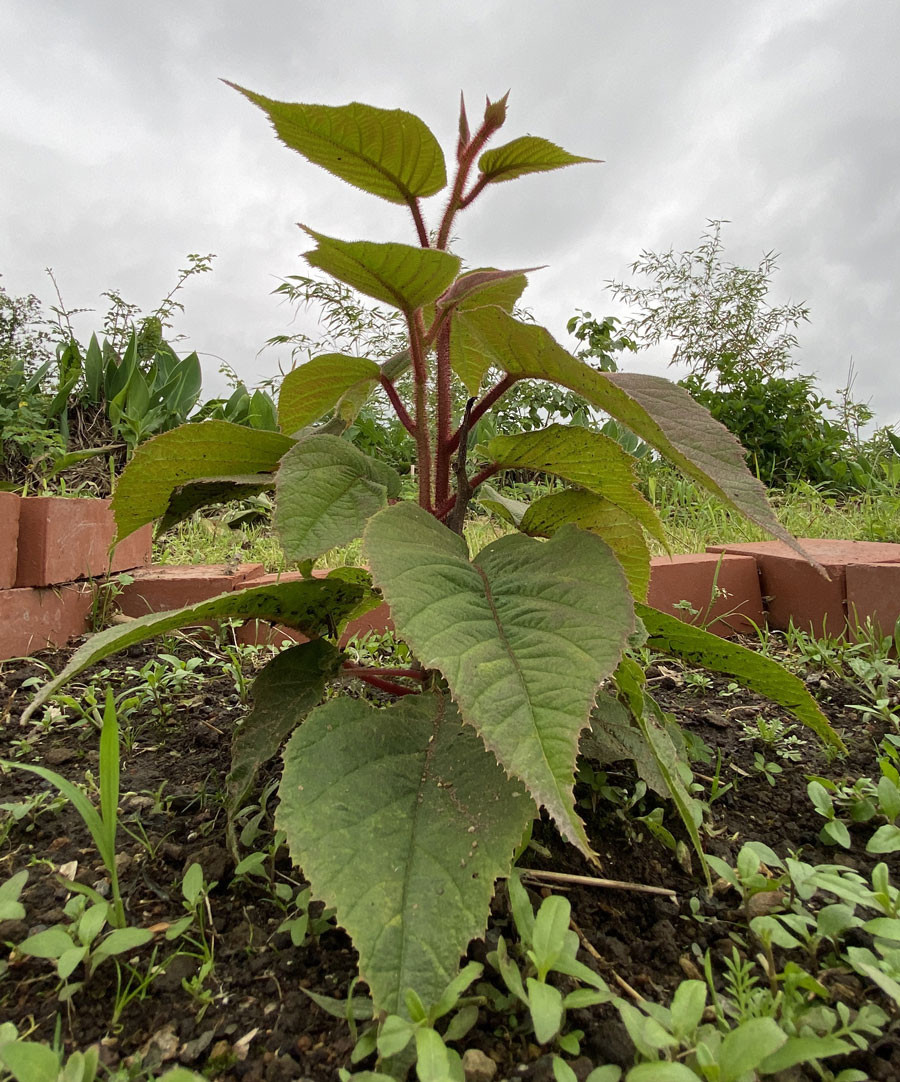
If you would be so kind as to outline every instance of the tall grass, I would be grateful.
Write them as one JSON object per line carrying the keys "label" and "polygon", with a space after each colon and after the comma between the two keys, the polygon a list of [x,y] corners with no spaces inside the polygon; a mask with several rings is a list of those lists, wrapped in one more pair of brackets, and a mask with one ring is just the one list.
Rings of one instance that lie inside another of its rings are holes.
{"label": "tall grass", "polygon": [[[900,542],[900,490],[871,493],[840,500],[807,485],[769,493],[781,524],[797,537]],[[663,521],[672,553],[703,552],[707,545],[768,540],[768,535],[689,480],[666,468],[651,469],[641,486]],[[253,562],[262,564],[269,573],[288,569],[277,541],[268,525],[232,529],[221,519],[197,515],[168,532],[155,546],[154,559],[163,564],[180,564]],[[472,505],[476,512],[466,524],[465,535],[473,555],[512,528],[495,516],[478,513],[477,503]],[[329,568],[361,562],[360,540],[330,551],[317,562],[316,567]],[[552,490],[553,485],[516,485],[508,487],[507,494],[527,501]],[[655,555],[666,551],[656,542],[650,542]]]}

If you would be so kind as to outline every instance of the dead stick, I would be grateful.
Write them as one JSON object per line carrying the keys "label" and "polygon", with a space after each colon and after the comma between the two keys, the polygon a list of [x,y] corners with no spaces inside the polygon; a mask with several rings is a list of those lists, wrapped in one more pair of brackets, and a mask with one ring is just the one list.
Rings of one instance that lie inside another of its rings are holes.
{"label": "dead stick", "polygon": [[607,960],[601,956],[579,927],[574,920],[570,920],[570,926],[578,936],[581,944],[593,958],[609,972],[617,984],[637,1001],[643,1001],[644,997],[621,977]]}
{"label": "dead stick", "polygon": [[522,870],[522,874],[528,877],[566,883],[572,883],[602,888],[617,889],[668,896],[672,898],[677,898],[677,893],[672,889],[624,881],[620,881],[573,874],[539,870],[527,868]]}

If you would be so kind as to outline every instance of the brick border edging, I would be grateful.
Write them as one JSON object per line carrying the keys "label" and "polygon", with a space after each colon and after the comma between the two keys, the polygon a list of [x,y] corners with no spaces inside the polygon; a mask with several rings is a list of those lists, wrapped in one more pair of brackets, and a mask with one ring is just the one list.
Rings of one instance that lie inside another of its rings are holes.
{"label": "brick border edging", "polygon": [[[678,617],[709,626],[710,631],[725,636],[751,632],[763,624],[785,631],[790,620],[819,634],[824,626],[831,635],[846,631],[848,610],[859,618],[873,617],[890,632],[900,613],[900,544],[801,539],[801,543],[832,573],[829,581],[781,542],[712,546],[704,553],[652,558],[648,604]],[[72,583],[61,586],[0,589],[0,660],[21,656],[49,646],[62,646],[85,632],[91,605],[91,584]],[[137,569],[116,600],[124,614],[133,616],[185,606],[236,589],[300,577],[298,572],[267,576],[259,563],[232,567],[220,565],[154,566]],[[300,634],[264,621],[248,621],[236,632],[241,643],[269,643],[285,640],[302,641]],[[388,606],[382,605],[351,625],[343,637],[391,628]],[[696,616],[680,607],[686,601]],[[721,593],[714,597],[714,584]]]}

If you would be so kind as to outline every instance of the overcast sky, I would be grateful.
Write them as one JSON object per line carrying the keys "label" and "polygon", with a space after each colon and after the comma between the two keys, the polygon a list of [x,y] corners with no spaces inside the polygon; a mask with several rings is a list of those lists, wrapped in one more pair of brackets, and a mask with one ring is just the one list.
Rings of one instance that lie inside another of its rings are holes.
{"label": "overcast sky", "polygon": [[[781,252],[773,299],[809,303],[812,323],[801,328],[798,361],[830,393],[844,382],[851,356],[858,370],[857,396],[872,399],[880,424],[900,419],[897,355],[900,321],[900,2],[891,0],[336,0],[154,0],[5,0],[0,6],[0,268],[8,292],[54,299],[44,268],[53,267],[67,306],[99,309],[77,325],[86,336],[98,323],[110,286],[148,310],[169,290],[187,252],[217,253],[214,272],[189,283],[176,329],[202,357],[209,391],[221,390],[220,359],[252,384],[290,362],[286,349],[259,351],[268,336],[314,325],[310,316],[292,324],[292,311],[270,293],[283,276],[307,269],[299,255],[309,247],[295,222],[347,239],[416,241],[404,211],[349,187],[277,143],[263,114],[218,80],[222,76],[278,100],[341,104],[353,100],[416,112],[434,130],[452,160],[460,90],[477,119],[484,99],[511,90],[508,120],[499,142],[530,132],[605,162],[495,186],[459,222],[457,251],[472,265],[550,266],[534,276],[524,301],[564,344],[566,319],[579,307],[600,315],[617,311],[603,282],[624,277],[640,250],[695,247],[708,218],[730,219],[723,236],[730,261],[753,266],[767,249]],[[628,358],[629,368],[663,372],[663,356]]]}

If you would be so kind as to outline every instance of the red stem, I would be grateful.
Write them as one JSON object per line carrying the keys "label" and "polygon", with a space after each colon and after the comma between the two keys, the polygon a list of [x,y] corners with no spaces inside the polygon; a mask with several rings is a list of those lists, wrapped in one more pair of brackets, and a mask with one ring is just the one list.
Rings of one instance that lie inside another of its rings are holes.
{"label": "red stem", "polygon": [[432,481],[432,467],[431,444],[428,420],[428,402],[427,369],[423,345],[423,330],[421,309],[407,317],[407,321],[411,358],[413,366],[415,383],[415,425],[418,465],[418,493],[420,506],[427,511],[432,511],[431,485]]}
{"label": "red stem", "polygon": [[427,230],[422,215],[418,199],[412,198],[408,204],[410,208],[417,232],[421,248],[429,248],[430,246]]}
{"label": "red stem", "polygon": [[373,668],[362,666],[357,666],[351,663],[345,663],[341,670],[361,679],[361,674],[367,674],[385,677],[401,677],[418,680],[425,680],[425,674],[422,670],[409,668]]}
{"label": "red stem", "polygon": [[469,206],[485,187],[488,182],[488,178],[483,175],[479,179],[465,196],[460,201],[459,209],[464,209]]}
{"label": "red stem", "polygon": [[450,364],[450,324],[445,322],[440,332],[437,342],[437,439],[434,501],[438,506],[448,498],[450,489],[450,463],[452,435],[451,369]]}
{"label": "red stem", "polygon": [[[445,250],[448,242],[453,221],[457,212],[463,205],[463,191],[470,170],[479,152],[496,129],[484,122],[460,157],[455,181],[440,227],[436,243],[438,249]],[[477,182],[470,194],[469,202],[478,193],[474,190],[479,187]]]}
{"label": "red stem", "polygon": [[[504,469],[498,464],[491,464],[480,471],[471,478],[469,483],[472,490],[474,490],[482,483],[490,477]],[[435,516],[442,521],[449,515],[456,503],[458,494],[453,494],[443,503],[438,506],[434,512]]]}
{"label": "red stem", "polygon": [[398,418],[410,434],[416,439],[416,426],[405,407],[393,383],[383,375],[380,378],[380,383],[387,395],[396,413]]}
{"label": "red stem", "polygon": [[355,674],[360,679],[372,686],[393,695],[399,696],[419,693],[415,690],[392,682],[388,680],[383,680],[372,674]]}
{"label": "red stem", "polygon": [[[471,431],[480,419],[499,399],[517,381],[518,377],[506,375],[472,408],[469,419],[469,430]],[[447,450],[449,456],[458,448],[460,438],[460,428],[450,437]]]}

